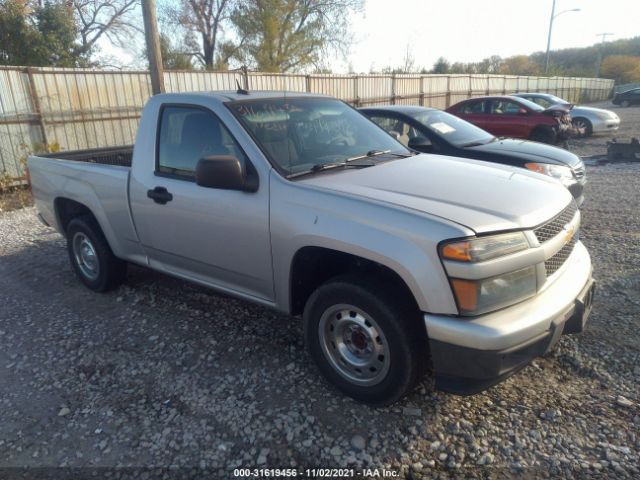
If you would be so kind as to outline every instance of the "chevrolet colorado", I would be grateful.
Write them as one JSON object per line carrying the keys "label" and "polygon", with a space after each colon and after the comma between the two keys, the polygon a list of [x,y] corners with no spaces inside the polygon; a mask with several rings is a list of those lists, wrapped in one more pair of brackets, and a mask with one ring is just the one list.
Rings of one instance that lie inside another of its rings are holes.
{"label": "chevrolet colorado", "polygon": [[589,254],[579,239],[580,213],[569,191],[547,176],[510,166],[412,152],[342,101],[318,95],[275,92],[239,92],[154,95],[143,110],[134,146],[58,153],[27,159],[39,218],[66,236],[71,264],[80,280],[90,289],[104,292],[125,280],[127,262],[137,264],[204,285],[303,318],[306,348],[325,377],[345,393],[361,401],[379,405],[392,403],[413,387],[431,364],[437,388],[465,394],[481,391],[523,367],[553,347],[562,334],[581,332],[589,315],[594,288]]}

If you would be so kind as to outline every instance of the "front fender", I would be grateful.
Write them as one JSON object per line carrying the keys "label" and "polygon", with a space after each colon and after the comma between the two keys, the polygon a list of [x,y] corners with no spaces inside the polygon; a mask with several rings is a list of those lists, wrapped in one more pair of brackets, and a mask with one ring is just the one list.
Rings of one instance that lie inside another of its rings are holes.
{"label": "front fender", "polygon": [[271,229],[272,251],[276,303],[279,309],[288,312],[290,307],[290,284],[291,266],[297,252],[303,247],[320,247],[357,256],[380,264],[390,269],[400,276],[412,293],[420,309],[425,312],[437,312],[441,314],[458,314],[447,278],[438,255],[438,243],[445,239],[473,235],[471,231],[462,226],[410,210],[295,184],[278,182],[271,189]]}

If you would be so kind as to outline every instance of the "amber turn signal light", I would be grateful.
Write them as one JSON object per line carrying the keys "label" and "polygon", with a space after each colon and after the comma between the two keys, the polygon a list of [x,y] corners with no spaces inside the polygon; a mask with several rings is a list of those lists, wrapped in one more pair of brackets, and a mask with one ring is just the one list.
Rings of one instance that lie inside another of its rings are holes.
{"label": "amber turn signal light", "polygon": [[451,283],[457,300],[459,309],[465,312],[472,312],[477,308],[478,300],[478,283],[474,281],[459,279],[451,279]]}
{"label": "amber turn signal light", "polygon": [[463,242],[451,243],[446,245],[442,248],[441,253],[443,258],[451,260],[464,261],[468,262],[471,261],[470,247],[470,243],[467,241],[461,241]]}

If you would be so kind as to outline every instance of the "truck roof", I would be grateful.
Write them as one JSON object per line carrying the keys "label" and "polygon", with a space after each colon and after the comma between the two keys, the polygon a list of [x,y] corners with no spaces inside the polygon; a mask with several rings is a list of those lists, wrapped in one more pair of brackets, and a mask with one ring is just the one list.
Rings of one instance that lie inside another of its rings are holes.
{"label": "truck roof", "polygon": [[[292,91],[286,91],[280,90],[276,91],[270,90],[271,91],[263,90],[250,91],[247,93],[240,93],[234,90],[227,90],[225,91],[210,91],[180,92],[180,94],[198,95],[208,97],[213,97],[223,102],[232,101],[238,101],[254,99],[279,99],[289,97],[319,97],[328,98],[328,96],[322,94],[302,92]],[[174,93],[165,93],[157,96],[170,95],[177,95]]]}

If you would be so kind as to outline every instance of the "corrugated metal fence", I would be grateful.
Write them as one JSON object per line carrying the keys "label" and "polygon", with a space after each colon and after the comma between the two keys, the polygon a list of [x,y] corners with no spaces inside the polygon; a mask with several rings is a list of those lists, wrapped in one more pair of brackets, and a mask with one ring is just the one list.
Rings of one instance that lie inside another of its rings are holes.
{"label": "corrugated metal fence", "polygon": [[[28,153],[43,150],[52,145],[68,150],[129,144],[133,143],[142,107],[151,94],[149,73],[145,71],[114,71],[79,69],[0,67],[0,174],[20,179],[24,174],[23,160]],[[598,101],[608,98],[613,87],[613,80],[583,78],[486,75],[333,75],[275,74],[241,71],[207,72],[165,71],[165,88],[169,92],[236,90],[236,81],[252,90],[280,90],[322,93],[337,97],[357,106],[381,104],[412,104],[444,108],[463,99],[481,95],[531,91],[549,92],[574,102]]]}

